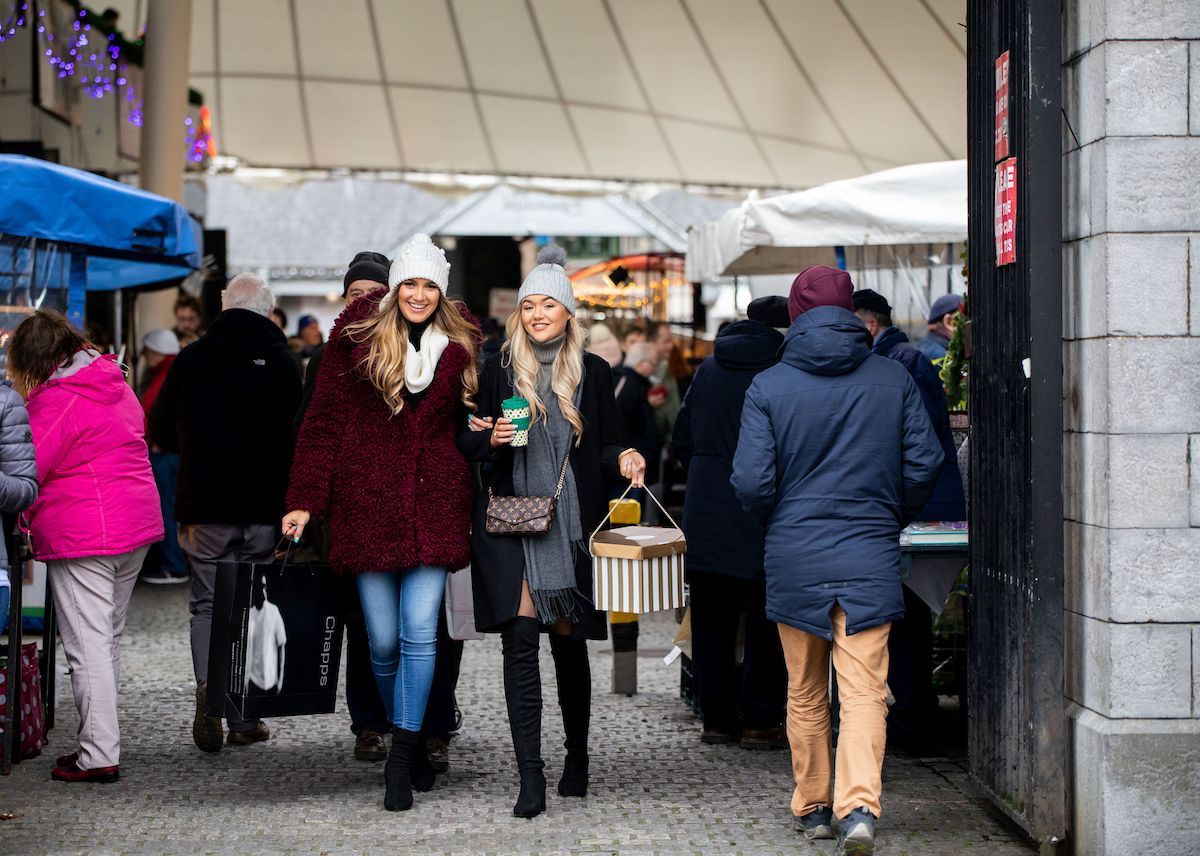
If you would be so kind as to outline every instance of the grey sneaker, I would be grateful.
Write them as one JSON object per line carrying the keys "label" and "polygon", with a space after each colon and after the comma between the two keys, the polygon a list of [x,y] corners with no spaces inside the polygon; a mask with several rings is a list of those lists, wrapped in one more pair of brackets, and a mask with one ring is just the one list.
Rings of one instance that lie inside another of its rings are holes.
{"label": "grey sneaker", "polygon": [[870,856],[874,853],[875,831],[875,817],[868,809],[860,807],[853,810],[842,822],[841,826],[840,853],[844,856]]}
{"label": "grey sneaker", "polygon": [[836,837],[833,825],[832,810],[828,807],[819,807],[802,816],[793,816],[794,828],[809,840],[831,840]]}

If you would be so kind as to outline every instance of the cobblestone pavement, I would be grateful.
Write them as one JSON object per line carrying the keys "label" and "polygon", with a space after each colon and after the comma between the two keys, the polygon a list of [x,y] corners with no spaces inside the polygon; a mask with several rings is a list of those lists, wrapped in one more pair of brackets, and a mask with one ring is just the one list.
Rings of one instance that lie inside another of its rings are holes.
{"label": "cobblestone pavement", "polygon": [[[22,763],[0,785],[0,811],[18,816],[0,823],[0,854],[219,853],[701,854],[833,853],[833,843],[809,844],[792,832],[788,805],[791,785],[786,753],[700,746],[698,724],[678,698],[678,665],[667,667],[654,655],[640,659],[640,693],[632,699],[609,694],[610,662],[607,642],[592,645],[595,700],[592,736],[592,780],[589,798],[563,800],[552,790],[561,766],[561,727],[555,703],[546,708],[544,743],[552,787],[546,814],[531,821],[511,817],[516,778],[503,700],[498,639],[467,644],[458,696],[464,715],[464,727],[453,746],[451,771],[407,813],[389,814],[382,810],[381,765],[355,762],[343,702],[335,715],[273,720],[269,743],[206,755],[193,747],[189,734],[194,695],[190,676],[185,587],[137,588],[122,656],[122,780],[115,785],[64,785],[48,778],[55,755],[68,750],[78,720],[64,684],[51,742],[41,757]],[[959,762],[923,759],[888,757],[878,854],[1026,854],[1031,852],[1015,829],[996,815],[971,788]],[[675,625],[658,615],[642,622],[641,645],[647,655],[667,648]],[[553,670],[547,646],[543,646],[543,675],[551,701]]]}

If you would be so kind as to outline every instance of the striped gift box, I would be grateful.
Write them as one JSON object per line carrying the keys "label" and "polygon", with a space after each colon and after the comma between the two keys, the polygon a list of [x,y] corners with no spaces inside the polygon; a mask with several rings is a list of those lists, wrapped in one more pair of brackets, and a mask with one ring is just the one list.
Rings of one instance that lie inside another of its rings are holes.
{"label": "striped gift box", "polygon": [[675,609],[684,605],[684,559],[687,543],[678,529],[630,526],[622,527],[597,534],[592,543],[593,559],[593,589],[596,608],[601,610],[639,614]]}

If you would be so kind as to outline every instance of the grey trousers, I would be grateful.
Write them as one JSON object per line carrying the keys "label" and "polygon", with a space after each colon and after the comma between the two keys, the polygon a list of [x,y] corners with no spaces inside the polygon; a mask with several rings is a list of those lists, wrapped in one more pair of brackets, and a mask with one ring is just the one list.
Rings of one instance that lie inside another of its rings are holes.
{"label": "grey trousers", "polygon": [[[195,675],[198,684],[207,683],[214,590],[217,564],[221,562],[246,562],[263,563],[271,561],[280,538],[279,526],[271,524],[179,524],[179,543],[188,559],[191,573],[191,588],[189,604],[191,616],[191,649]],[[230,719],[229,727],[238,731],[240,726],[252,727],[254,723],[244,723]]]}
{"label": "grey trousers", "polygon": [[117,688],[119,679],[120,645],[131,595],[149,545],[124,554],[48,561],[47,568],[50,585],[58,615],[59,631],[67,661],[72,671],[71,682],[75,702],[80,715],[78,767],[87,770],[119,765],[119,730],[117,710]]}

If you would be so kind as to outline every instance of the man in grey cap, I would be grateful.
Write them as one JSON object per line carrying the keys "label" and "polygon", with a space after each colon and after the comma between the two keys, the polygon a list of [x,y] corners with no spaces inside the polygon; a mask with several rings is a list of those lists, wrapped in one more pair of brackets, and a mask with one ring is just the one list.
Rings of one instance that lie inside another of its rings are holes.
{"label": "man in grey cap", "polygon": [[933,363],[946,356],[954,330],[954,317],[962,308],[962,297],[952,293],[937,298],[932,304],[928,318],[928,332],[925,338],[916,343],[915,348]]}

